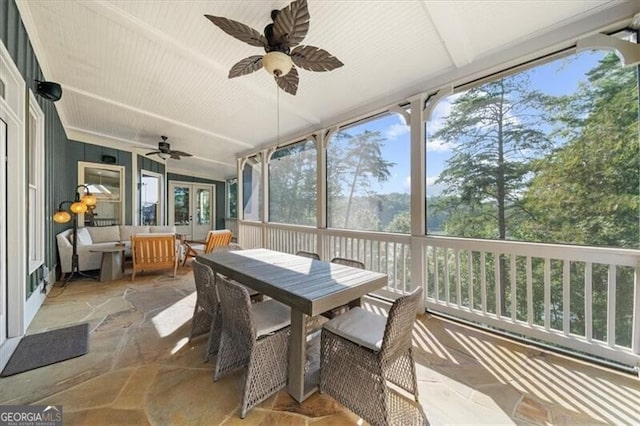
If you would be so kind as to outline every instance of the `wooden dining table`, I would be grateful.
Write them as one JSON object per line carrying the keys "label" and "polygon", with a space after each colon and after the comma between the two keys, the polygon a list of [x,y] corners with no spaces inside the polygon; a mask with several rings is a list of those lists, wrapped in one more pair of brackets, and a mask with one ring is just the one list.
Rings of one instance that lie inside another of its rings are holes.
{"label": "wooden dining table", "polygon": [[210,266],[214,271],[245,285],[290,307],[291,311],[291,330],[288,371],[288,391],[296,401],[302,402],[317,390],[318,378],[317,370],[305,372],[306,353],[307,347],[306,320],[308,316],[315,316],[358,299],[368,293],[384,287],[388,281],[388,276],[384,274],[265,249],[253,249],[225,252],[211,253],[198,256],[198,260]]}

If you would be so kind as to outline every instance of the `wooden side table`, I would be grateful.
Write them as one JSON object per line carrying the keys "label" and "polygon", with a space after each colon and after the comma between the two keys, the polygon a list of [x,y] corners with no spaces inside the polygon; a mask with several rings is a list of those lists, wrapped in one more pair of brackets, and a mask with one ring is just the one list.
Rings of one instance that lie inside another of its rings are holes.
{"label": "wooden side table", "polygon": [[124,254],[125,246],[112,246],[110,247],[101,247],[90,250],[92,252],[103,252],[100,271],[100,281],[103,282],[117,280],[123,276]]}

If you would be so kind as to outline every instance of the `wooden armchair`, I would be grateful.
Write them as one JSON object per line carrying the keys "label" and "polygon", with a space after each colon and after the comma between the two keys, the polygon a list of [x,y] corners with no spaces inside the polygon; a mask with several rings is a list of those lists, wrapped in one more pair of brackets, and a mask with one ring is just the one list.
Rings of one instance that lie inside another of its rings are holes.
{"label": "wooden armchair", "polygon": [[133,262],[132,281],[134,280],[137,271],[145,270],[168,269],[173,268],[173,276],[175,279],[178,263],[178,245],[176,242],[175,234],[136,234],[131,237],[131,245]]}
{"label": "wooden armchair", "polygon": [[232,231],[224,229],[226,230],[213,230],[208,232],[207,240],[203,242],[193,241],[186,241],[184,244],[186,249],[183,263],[183,267],[186,264],[188,257],[195,257],[200,254],[210,253],[217,247],[230,245],[232,238]]}

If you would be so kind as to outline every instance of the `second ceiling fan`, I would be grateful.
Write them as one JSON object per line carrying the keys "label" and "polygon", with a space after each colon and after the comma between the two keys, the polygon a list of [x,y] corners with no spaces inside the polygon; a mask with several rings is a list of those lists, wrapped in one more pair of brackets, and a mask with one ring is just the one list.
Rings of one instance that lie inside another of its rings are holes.
{"label": "second ceiling fan", "polygon": [[264,67],[270,74],[274,75],[275,81],[281,89],[293,95],[297,93],[299,78],[296,66],[311,71],[330,71],[344,65],[341,61],[325,50],[314,46],[304,45],[299,45],[308,32],[310,17],[306,0],[296,0],[281,10],[272,10],[271,15],[273,23],[267,25],[264,30],[264,34],[242,23],[226,18],[209,15],[205,15],[211,22],[230,35],[253,46],[264,48],[266,54],[247,57],[234,65],[229,72],[228,78],[233,78],[251,73]]}
{"label": "second ceiling fan", "polygon": [[170,145],[167,141],[168,137],[166,136],[161,136],[162,141],[158,141],[158,150],[150,152],[146,154],[147,156],[152,155],[157,155],[161,158],[166,160],[170,158],[179,160],[182,157],[190,157],[193,155],[183,151],[175,150],[171,150]]}

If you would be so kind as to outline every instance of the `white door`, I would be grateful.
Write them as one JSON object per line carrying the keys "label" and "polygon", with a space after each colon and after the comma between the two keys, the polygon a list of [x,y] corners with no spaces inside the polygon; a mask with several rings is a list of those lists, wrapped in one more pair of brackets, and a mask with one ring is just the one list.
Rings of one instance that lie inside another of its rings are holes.
{"label": "white door", "polygon": [[[0,209],[0,347],[7,340],[7,302],[8,298],[7,287],[7,271],[5,266],[8,260],[6,249],[6,203],[2,203]],[[5,122],[0,119],[0,199],[6,200],[6,168],[5,164],[6,154],[7,127]]]}
{"label": "white door", "polygon": [[169,184],[169,224],[175,226],[177,233],[184,234],[188,236],[187,238],[193,240],[204,240],[209,230],[214,229],[215,219],[215,196],[214,187],[210,185],[197,184],[171,181]]}

